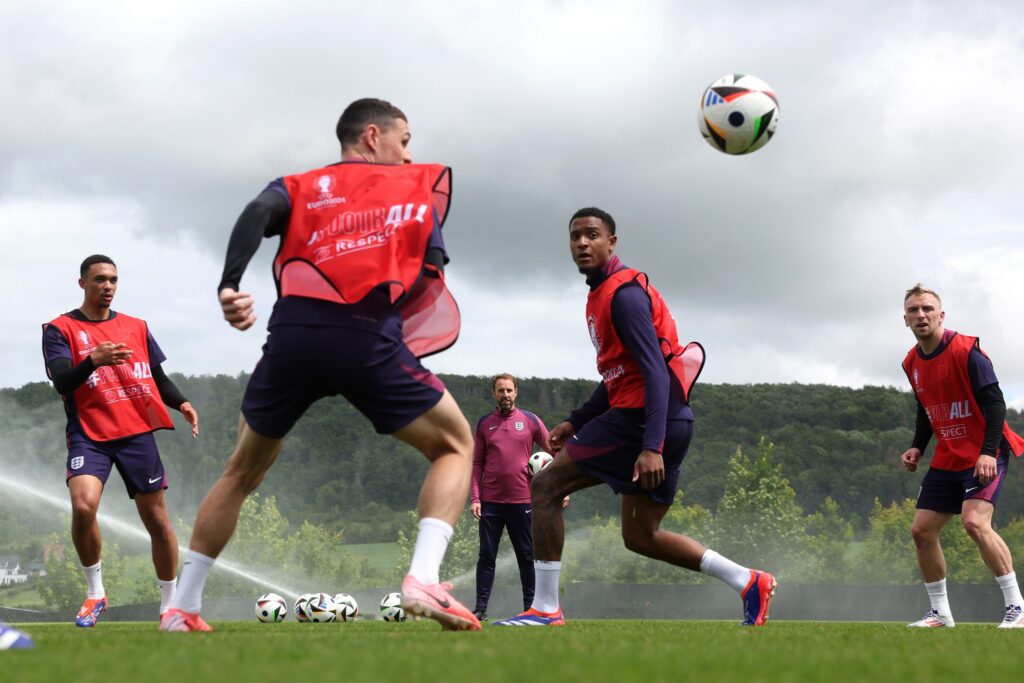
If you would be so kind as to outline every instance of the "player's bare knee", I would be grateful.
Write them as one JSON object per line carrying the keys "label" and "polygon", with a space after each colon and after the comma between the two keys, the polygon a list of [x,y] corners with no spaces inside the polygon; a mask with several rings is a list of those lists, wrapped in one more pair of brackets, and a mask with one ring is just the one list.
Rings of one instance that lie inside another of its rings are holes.
{"label": "player's bare knee", "polygon": [[991,531],[991,527],[987,520],[978,516],[969,515],[965,515],[962,520],[964,528],[967,533],[973,540],[977,541]]}
{"label": "player's bare knee", "polygon": [[532,478],[530,483],[531,499],[531,504],[535,507],[556,505],[561,506],[561,502],[565,495],[564,493],[559,496],[559,488],[557,478],[551,471],[544,469]]}
{"label": "player's bare knee", "polygon": [[80,523],[88,523],[95,520],[98,508],[98,500],[92,500],[90,497],[73,497],[71,503],[72,517],[73,521]]}
{"label": "player's bare knee", "polygon": [[917,546],[929,545],[934,542],[938,537],[938,530],[928,526],[915,524],[911,528],[911,535],[914,542]]}
{"label": "player's bare knee", "polygon": [[176,535],[172,526],[168,518],[164,516],[161,518],[151,519],[149,522],[144,524],[146,527],[152,542],[155,544],[173,544],[176,540]]}
{"label": "player's bare knee", "polygon": [[637,525],[622,525],[621,533],[625,548],[636,553],[647,555],[654,544],[653,530]]}

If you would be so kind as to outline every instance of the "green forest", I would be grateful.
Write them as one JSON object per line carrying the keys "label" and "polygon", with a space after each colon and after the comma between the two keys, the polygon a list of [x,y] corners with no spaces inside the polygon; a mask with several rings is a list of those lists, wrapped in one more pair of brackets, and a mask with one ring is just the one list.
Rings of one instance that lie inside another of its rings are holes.
{"label": "green forest", "polygon": [[[909,475],[898,462],[911,439],[916,407],[911,393],[887,387],[850,388],[802,384],[698,385],[694,391],[695,437],[684,465],[676,504],[665,523],[743,561],[763,564],[791,580],[814,582],[912,582],[918,580],[908,530],[922,471]],[[377,433],[344,399],[331,398],[314,405],[289,436],[281,456],[243,514],[242,527],[229,549],[237,562],[269,565],[303,575],[334,576],[350,585],[374,585],[397,577],[415,529],[413,510],[427,461],[411,447]],[[157,433],[162,455],[170,477],[168,507],[185,533],[200,500],[220,472],[235,440],[240,400],[248,375],[172,377],[200,413],[201,437],[194,442],[177,414],[178,430]],[[0,476],[38,483],[55,496],[63,495],[63,411],[59,397],[47,383],[32,383],[17,389],[0,389]],[[605,486],[574,494],[565,517],[570,543],[566,571],[573,579],[642,582],[693,581],[701,577],[628,555],[622,548],[617,526],[618,500]],[[0,552],[42,556],[44,546],[66,538],[66,527],[55,513],[26,515],[25,501],[0,494]],[[518,405],[536,413],[550,428],[589,396],[596,383],[581,379],[520,379]],[[1024,469],[1012,462],[995,520],[1016,553],[1024,552]],[[472,424],[494,408],[487,378],[444,374],[443,379]],[[987,577],[968,538],[952,523],[946,538],[952,578],[982,581]],[[476,551],[475,526],[467,513],[460,524],[446,562],[446,571],[455,574],[472,569]],[[384,570],[345,550],[349,545],[398,544],[397,566]],[[105,498],[126,498],[114,473]],[[1024,432],[1024,416],[1011,410],[1007,420]],[[224,578],[222,588],[227,594],[238,584]],[[104,562],[118,550],[108,545]],[[152,589],[139,583],[140,597]],[[116,555],[108,563],[117,571]]]}

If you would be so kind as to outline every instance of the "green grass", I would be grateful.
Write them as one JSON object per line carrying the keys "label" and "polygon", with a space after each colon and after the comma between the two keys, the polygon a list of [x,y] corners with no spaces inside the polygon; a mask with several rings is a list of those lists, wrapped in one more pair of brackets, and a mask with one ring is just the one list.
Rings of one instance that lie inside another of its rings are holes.
{"label": "green grass", "polygon": [[12,586],[3,587],[0,591],[0,605],[24,608],[41,609],[46,609],[43,601],[38,591],[38,579],[33,579],[25,583]]}
{"label": "green grass", "polygon": [[353,557],[367,559],[371,569],[384,574],[394,569],[397,564],[400,553],[397,543],[366,543],[364,544],[347,544],[341,547]]}
{"label": "green grass", "polygon": [[486,628],[480,633],[447,633],[431,622],[396,624],[366,621],[349,624],[262,624],[246,622],[215,622],[213,634],[161,634],[154,623],[103,623],[88,631],[69,624],[30,624],[22,627],[37,641],[34,650],[0,652],[0,680],[21,683],[40,681],[183,683],[195,681],[366,681],[407,680],[446,683],[457,681],[561,681],[565,683],[607,681],[703,681],[711,683],[734,681],[922,681],[1015,680],[1024,633],[996,630],[994,625],[960,625],[954,630],[909,630],[902,624],[823,622],[778,622],[756,630],[724,622],[694,621],[580,621],[561,628]]}

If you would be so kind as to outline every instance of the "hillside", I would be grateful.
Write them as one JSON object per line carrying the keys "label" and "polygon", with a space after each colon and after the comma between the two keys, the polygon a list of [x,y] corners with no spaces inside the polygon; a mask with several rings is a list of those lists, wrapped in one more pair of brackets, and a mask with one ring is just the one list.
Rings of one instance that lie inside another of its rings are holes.
{"label": "hillside", "polygon": [[[797,492],[797,502],[807,512],[817,511],[827,495],[836,501],[842,514],[860,528],[877,497],[884,504],[916,495],[921,473],[909,475],[898,466],[898,455],[910,444],[915,408],[910,393],[882,387],[849,388],[820,385],[702,385],[698,386],[692,400],[697,419],[696,436],[683,470],[684,501],[714,509],[724,489],[726,463],[738,446],[752,453],[762,434],[775,444],[775,459]],[[315,404],[289,437],[282,454],[261,488],[261,493],[275,495],[283,516],[343,528],[350,542],[393,541],[403,514],[413,508],[427,463],[416,451],[392,438],[381,437],[344,399],[334,398]],[[184,429],[157,434],[170,477],[169,507],[187,520],[221,470],[234,442],[241,396],[247,376],[173,377],[200,412],[202,435],[193,443]],[[51,478],[58,487],[63,471],[63,413],[59,397],[47,383],[32,383],[17,389],[0,389],[3,419],[0,431],[6,446],[0,460],[0,472]],[[590,395],[595,383],[583,380],[527,378],[520,382],[519,405],[538,414],[551,427]],[[442,378],[459,401],[471,424],[493,407],[486,378],[448,375]],[[604,487],[576,495],[568,513],[570,520],[617,513],[618,502]],[[1024,495],[1003,496],[997,516],[1006,519],[1024,516]],[[1005,490],[1019,492],[1024,479],[1021,468],[1012,466]],[[1011,410],[1010,423],[1024,431],[1022,414]]]}

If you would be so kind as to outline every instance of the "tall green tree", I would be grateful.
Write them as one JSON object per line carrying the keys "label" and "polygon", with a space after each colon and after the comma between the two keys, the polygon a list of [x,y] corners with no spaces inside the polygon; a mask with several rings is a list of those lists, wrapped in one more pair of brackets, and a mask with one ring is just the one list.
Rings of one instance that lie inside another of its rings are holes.
{"label": "tall green tree", "polygon": [[725,491],[719,503],[715,520],[714,544],[716,550],[740,563],[772,570],[782,575],[796,557],[803,533],[803,513],[795,501],[796,493],[783,475],[781,466],[772,462],[774,445],[763,437],[759,441],[757,459],[751,460],[738,446],[729,464]]}
{"label": "tall green tree", "polygon": [[850,579],[849,554],[854,537],[853,525],[841,515],[838,504],[830,498],[826,498],[821,510],[806,517],[804,523],[804,535],[795,564],[787,574],[791,580],[803,583],[840,583]]}

